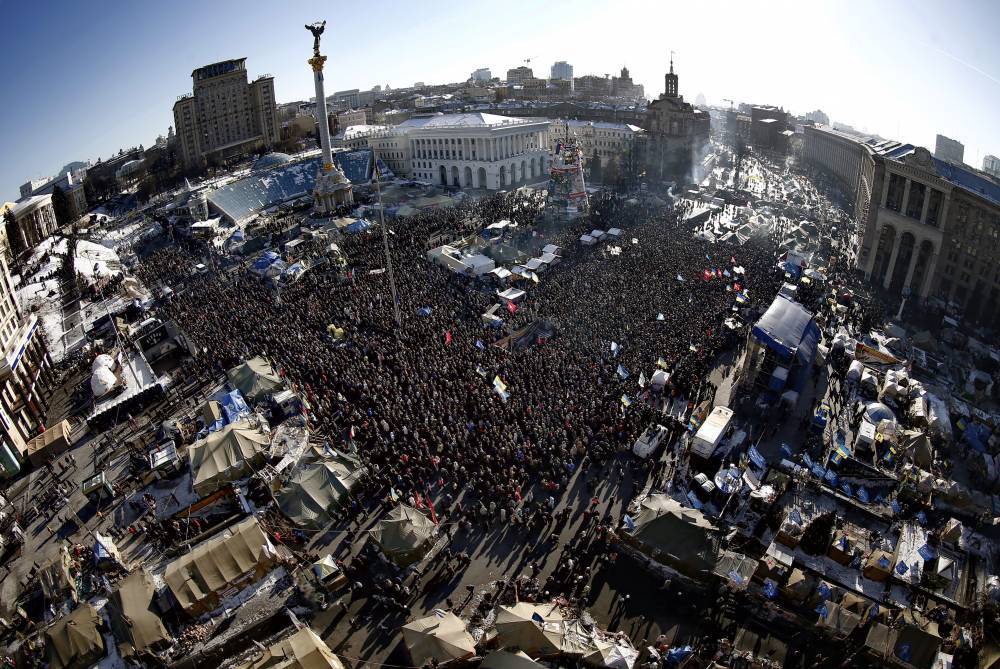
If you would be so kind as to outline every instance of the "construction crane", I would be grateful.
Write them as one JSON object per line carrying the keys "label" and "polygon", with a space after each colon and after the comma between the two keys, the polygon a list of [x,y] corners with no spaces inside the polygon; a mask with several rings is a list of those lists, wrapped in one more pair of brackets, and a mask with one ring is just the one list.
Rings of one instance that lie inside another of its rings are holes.
{"label": "construction crane", "polygon": [[526,58],[522,61],[527,65],[525,66],[530,66],[530,63],[533,57],[529,57],[527,58]]}

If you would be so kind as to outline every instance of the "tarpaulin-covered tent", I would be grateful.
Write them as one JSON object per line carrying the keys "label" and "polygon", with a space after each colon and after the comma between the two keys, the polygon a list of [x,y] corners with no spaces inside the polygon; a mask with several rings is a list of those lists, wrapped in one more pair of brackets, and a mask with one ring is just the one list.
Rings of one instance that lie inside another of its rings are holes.
{"label": "tarpaulin-covered tent", "polygon": [[813,319],[813,315],[800,304],[778,295],[752,330],[752,335],[782,360],[789,363],[794,359],[805,367],[809,367],[812,363],[820,337],[820,331]]}
{"label": "tarpaulin-covered tent", "polygon": [[624,529],[625,534],[630,536],[647,552],[658,551],[658,560],[684,573],[694,576],[711,569],[715,561],[711,556],[709,534],[716,529],[700,511],[684,507],[678,502],[665,494],[653,494],[643,500],[639,511],[634,519],[635,530]]}
{"label": "tarpaulin-covered tent", "polygon": [[413,621],[402,627],[403,639],[414,666],[422,666],[433,661],[441,664],[455,660],[461,660],[472,656],[475,651],[475,641],[466,629],[465,623],[452,612],[435,611],[432,615]]}
{"label": "tarpaulin-covered tent", "polygon": [[195,616],[216,609],[220,602],[220,593],[237,590],[258,580],[268,573],[278,562],[279,554],[254,517],[250,517],[198,545],[189,553],[183,555],[168,564],[164,573],[164,579],[177,602],[184,611]]}
{"label": "tarpaulin-covered tent", "polygon": [[65,597],[69,596],[75,601],[77,597],[75,581],[71,575],[69,569],[72,561],[66,546],[61,546],[58,555],[40,568],[37,576],[44,596],[49,601],[60,601]]}
{"label": "tarpaulin-covered tent", "polygon": [[45,462],[58,457],[69,449],[71,445],[71,428],[68,420],[64,420],[49,428],[43,433],[28,441],[21,457],[26,458],[36,467],[42,467]]}
{"label": "tarpaulin-covered tent", "polygon": [[299,526],[317,529],[323,527],[332,520],[330,512],[356,483],[360,472],[360,463],[347,457],[330,458],[302,466],[296,469],[278,495],[278,504],[283,514]]}
{"label": "tarpaulin-covered tent", "polygon": [[632,669],[638,657],[638,652],[627,639],[616,639],[606,638],[604,639],[594,639],[595,649],[582,657],[582,662],[591,666],[606,667],[617,669]]}
{"label": "tarpaulin-covered tent", "polygon": [[482,669],[545,669],[543,665],[531,659],[528,655],[521,651],[513,652],[505,650],[496,650],[488,655],[480,665]]}
{"label": "tarpaulin-covered tent", "polygon": [[247,476],[263,464],[270,444],[270,438],[258,428],[254,427],[247,421],[243,420],[226,426],[192,445],[189,450],[192,482],[195,492],[203,496],[215,491],[227,483]]}
{"label": "tarpaulin-covered tent", "polygon": [[50,669],[84,669],[96,663],[104,656],[106,651],[103,637],[99,628],[102,619],[90,603],[85,602],[72,612],[56,621],[45,633],[45,644],[46,656]]}
{"label": "tarpaulin-covered tent", "polygon": [[229,370],[227,374],[230,381],[242,394],[248,400],[252,402],[258,402],[266,396],[281,389],[283,385],[282,380],[274,371],[269,363],[263,358],[258,356],[246,361],[242,364]]}
{"label": "tarpaulin-covered tent", "polygon": [[260,275],[264,275],[275,262],[279,262],[280,258],[279,254],[273,251],[267,251],[254,261],[250,267],[250,272]]}
{"label": "tarpaulin-covered tent", "polygon": [[112,566],[119,566],[127,568],[117,547],[111,537],[95,531],[93,551],[95,565],[99,567]]}
{"label": "tarpaulin-covered tent", "polygon": [[820,611],[817,622],[817,626],[830,630],[830,633],[837,638],[844,638],[848,636],[857,628],[861,621],[860,616],[850,611],[836,603],[827,601],[822,604],[822,608],[825,609],[825,614]]}
{"label": "tarpaulin-covered tent", "polygon": [[308,627],[304,627],[293,634],[268,648],[261,656],[250,662],[239,665],[238,669],[343,669],[343,664],[322,639]]}
{"label": "tarpaulin-covered tent", "polygon": [[497,611],[496,622],[497,638],[500,645],[509,649],[515,648],[535,657],[543,657],[557,654],[562,651],[564,633],[563,626],[565,619],[558,607],[552,604],[533,604],[525,602],[520,602],[510,606],[500,606]]}
{"label": "tarpaulin-covered tent", "polygon": [[123,658],[149,651],[157,651],[171,644],[172,640],[158,615],[151,608],[156,591],[152,578],[145,569],[139,569],[121,581],[118,587],[110,596],[107,607],[112,630],[119,642],[119,653]]}
{"label": "tarpaulin-covered tent", "polygon": [[929,469],[933,462],[933,448],[929,439],[926,434],[918,431],[908,430],[902,432],[900,443],[916,464],[922,468]]}
{"label": "tarpaulin-covered tent", "polygon": [[371,536],[389,559],[401,566],[406,566],[422,558],[430,548],[436,526],[428,517],[416,509],[405,504],[399,504],[369,532]]}

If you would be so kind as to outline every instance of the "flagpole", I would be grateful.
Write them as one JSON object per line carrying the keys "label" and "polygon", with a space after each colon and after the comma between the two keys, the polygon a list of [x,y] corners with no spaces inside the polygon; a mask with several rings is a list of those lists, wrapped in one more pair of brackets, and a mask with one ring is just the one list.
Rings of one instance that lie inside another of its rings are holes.
{"label": "flagpole", "polygon": [[401,327],[401,318],[395,282],[387,236],[388,232],[384,219],[384,214],[380,186],[380,172],[377,165],[377,154],[373,153],[373,167],[377,196],[379,219],[383,234],[383,241],[386,267],[390,285],[393,304],[394,316],[397,328]]}

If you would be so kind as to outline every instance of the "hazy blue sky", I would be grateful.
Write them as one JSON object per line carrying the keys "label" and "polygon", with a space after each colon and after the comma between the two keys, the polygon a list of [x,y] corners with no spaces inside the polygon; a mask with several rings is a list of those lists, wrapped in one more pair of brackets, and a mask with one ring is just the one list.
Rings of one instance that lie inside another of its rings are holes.
{"label": "hazy blue sky", "polygon": [[49,175],[71,160],[108,156],[122,146],[149,144],[172,123],[172,105],[177,95],[191,91],[190,71],[198,66],[234,57],[247,57],[249,74],[274,73],[279,102],[310,97],[313,85],[307,64],[312,41],[302,24],[326,18],[327,93],[338,89],[465,80],[476,67],[489,67],[497,75],[529,58],[537,76],[546,76],[553,60],[569,60],[577,75],[615,73],[625,64],[651,97],[660,94],[669,51],[674,49],[681,93],[692,102],[700,91],[713,103],[726,99],[779,105],[798,113],[820,108],[836,120],[932,148],[937,131],[966,143],[966,162],[979,166],[985,153],[1000,154],[1000,3],[995,0],[832,2],[676,2],[672,0],[444,2],[272,2],[172,0],[168,2],[0,2],[0,23],[4,28],[4,55],[0,64],[5,95],[0,108],[0,198],[11,199],[27,178]]}

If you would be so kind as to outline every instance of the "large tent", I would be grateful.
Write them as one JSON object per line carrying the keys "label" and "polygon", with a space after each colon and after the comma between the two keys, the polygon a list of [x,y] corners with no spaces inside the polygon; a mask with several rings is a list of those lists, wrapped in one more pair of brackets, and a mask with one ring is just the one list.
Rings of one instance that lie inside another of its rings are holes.
{"label": "large tent", "polygon": [[414,666],[422,666],[433,661],[441,664],[454,660],[460,660],[472,656],[475,651],[475,641],[466,629],[465,623],[457,616],[450,612],[437,612],[427,617],[415,620],[402,627],[404,642]]}
{"label": "large tent", "polygon": [[151,609],[156,590],[150,574],[144,569],[139,569],[121,581],[118,588],[111,594],[107,605],[112,629],[119,642],[119,654],[123,657],[130,657],[134,654],[141,654],[147,651],[155,651],[169,645],[172,641],[159,616]]}
{"label": "large tent", "polygon": [[325,459],[297,468],[278,495],[278,504],[283,514],[299,526],[317,529],[327,525],[331,520],[331,511],[356,483],[360,470],[360,463],[346,457]]}
{"label": "large tent", "polygon": [[103,637],[99,628],[102,619],[90,603],[85,602],[72,612],[56,621],[45,633],[45,643],[46,655],[50,669],[84,669],[96,663],[104,656],[106,651]]}
{"label": "large tent", "polygon": [[164,580],[181,608],[193,616],[216,609],[221,601],[221,592],[235,591],[260,579],[276,565],[279,557],[277,551],[254,517],[250,517],[205,541],[167,565],[164,575]]}
{"label": "large tent", "polygon": [[770,349],[783,361],[790,362],[795,358],[801,364],[807,366],[812,363],[821,332],[813,319],[813,315],[800,304],[779,295],[753,328],[752,333],[755,338]]}
{"label": "large tent", "polygon": [[192,445],[189,450],[193,488],[198,494],[203,496],[215,491],[227,483],[247,476],[263,464],[270,441],[269,437],[247,421],[243,420],[226,426]]}
{"label": "large tent", "polygon": [[386,556],[400,566],[406,566],[422,558],[429,549],[436,527],[430,519],[418,510],[405,504],[400,504],[395,508],[369,532]]}
{"label": "large tent", "polygon": [[229,370],[227,374],[230,381],[242,394],[248,400],[252,402],[258,402],[266,396],[279,390],[283,387],[282,379],[276,374],[269,363],[263,358],[259,356],[246,361],[242,364]]}
{"label": "large tent", "polygon": [[239,665],[238,669],[343,669],[342,663],[323,640],[308,627],[304,627],[293,634],[268,648],[261,656],[250,662]]}
{"label": "large tent", "polygon": [[656,559],[688,575],[695,576],[711,570],[715,561],[712,556],[710,534],[716,528],[700,511],[684,507],[678,502],[665,494],[653,494],[644,499],[634,520],[634,529],[624,531],[649,553],[658,552]]}
{"label": "large tent", "polygon": [[557,606],[550,604],[543,605],[520,602],[511,606],[500,606],[497,611],[496,622],[497,638],[500,645],[510,649],[518,649],[533,657],[542,657],[558,654],[562,649],[564,617]]}
{"label": "large tent", "polygon": [[69,570],[72,560],[66,547],[62,546],[57,557],[42,566],[38,573],[38,578],[43,594],[48,601],[61,601],[64,597],[69,596],[75,601],[77,597],[77,592],[75,580],[71,575]]}
{"label": "large tent", "polygon": [[515,652],[504,650],[496,650],[491,653],[485,658],[481,664],[481,669],[545,669],[543,665],[531,659],[528,655],[521,651]]}

